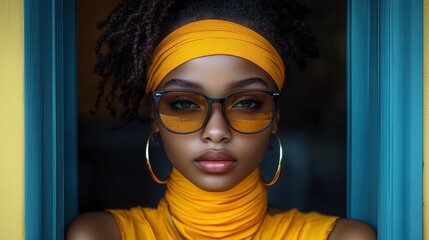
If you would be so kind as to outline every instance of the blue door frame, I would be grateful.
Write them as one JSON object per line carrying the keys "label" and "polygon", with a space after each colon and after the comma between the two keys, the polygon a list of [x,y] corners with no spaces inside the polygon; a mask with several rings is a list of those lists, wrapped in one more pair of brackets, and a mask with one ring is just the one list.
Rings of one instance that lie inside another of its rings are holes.
{"label": "blue door frame", "polygon": [[76,53],[75,0],[24,0],[24,66],[25,129],[25,239],[38,239],[43,240],[64,238],[64,226],[71,218],[77,214],[77,135],[76,120]]}
{"label": "blue door frame", "polygon": [[[422,239],[422,175],[423,161],[422,150],[423,62],[423,4],[422,0],[348,0],[348,217],[366,220],[378,229],[379,239]],[[76,47],[75,0],[24,0],[25,94],[25,239],[63,239],[64,227],[77,212],[76,75]]]}
{"label": "blue door frame", "polygon": [[377,228],[379,239],[422,239],[422,216],[423,128],[423,2],[419,0],[348,0],[348,213],[349,217],[365,220]]}

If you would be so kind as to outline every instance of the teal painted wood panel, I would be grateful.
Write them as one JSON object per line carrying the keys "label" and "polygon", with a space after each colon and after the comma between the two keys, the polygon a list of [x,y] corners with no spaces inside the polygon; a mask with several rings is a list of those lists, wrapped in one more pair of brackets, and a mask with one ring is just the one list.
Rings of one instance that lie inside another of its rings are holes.
{"label": "teal painted wood panel", "polygon": [[423,136],[423,93],[423,4],[422,0],[402,1],[383,0],[380,4],[380,100],[381,111],[380,118],[381,125],[380,132],[381,136],[380,143],[380,171],[379,214],[379,220],[381,227],[378,233],[382,239],[422,239],[422,204]]}
{"label": "teal painted wood panel", "polygon": [[25,111],[25,239],[64,239],[64,226],[77,212],[77,178],[76,109],[76,73],[75,0],[42,0],[38,1],[24,0],[24,59],[25,79],[24,85]]}
{"label": "teal painted wood panel", "polygon": [[361,219],[369,222],[378,229],[379,239],[422,239],[422,197],[423,141],[422,135],[423,83],[423,28],[422,0],[386,0],[372,1],[368,0],[349,0],[348,33],[348,115],[348,180],[348,217]]}
{"label": "teal painted wood panel", "polygon": [[380,105],[379,107],[378,56],[378,2],[370,0],[350,0],[348,6],[348,51],[347,55],[348,63],[348,171],[348,216],[354,218],[363,220],[369,223],[373,226],[377,226],[378,194],[379,150],[379,113]]}

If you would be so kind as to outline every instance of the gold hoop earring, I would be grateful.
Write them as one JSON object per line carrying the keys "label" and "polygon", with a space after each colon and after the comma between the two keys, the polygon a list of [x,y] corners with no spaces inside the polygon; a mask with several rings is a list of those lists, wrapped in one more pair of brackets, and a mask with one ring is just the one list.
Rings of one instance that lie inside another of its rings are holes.
{"label": "gold hoop earring", "polygon": [[154,181],[159,184],[166,184],[167,182],[167,180],[163,181],[157,178],[153,171],[153,170],[150,163],[149,151],[150,141],[154,132],[151,132],[147,141],[146,146],[145,154],[146,158],[146,163],[150,174]]}
{"label": "gold hoop earring", "polygon": [[277,169],[274,178],[269,182],[264,182],[264,185],[267,186],[271,186],[275,184],[278,180],[280,176],[282,160],[283,156],[283,148],[282,146],[280,137],[276,134],[273,134],[276,136],[279,146],[279,157]]}

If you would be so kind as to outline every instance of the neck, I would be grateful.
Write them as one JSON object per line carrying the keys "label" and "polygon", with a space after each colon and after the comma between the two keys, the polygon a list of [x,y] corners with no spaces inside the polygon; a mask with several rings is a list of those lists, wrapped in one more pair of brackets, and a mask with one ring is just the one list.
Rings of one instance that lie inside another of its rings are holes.
{"label": "neck", "polygon": [[188,239],[203,239],[224,238],[241,239],[250,238],[258,229],[266,213],[267,207],[267,194],[262,182],[259,170],[258,168],[236,186],[229,190],[222,192],[210,192],[202,190],[193,184],[174,168],[167,185],[167,190],[165,198],[168,203],[173,224],[182,235]]}

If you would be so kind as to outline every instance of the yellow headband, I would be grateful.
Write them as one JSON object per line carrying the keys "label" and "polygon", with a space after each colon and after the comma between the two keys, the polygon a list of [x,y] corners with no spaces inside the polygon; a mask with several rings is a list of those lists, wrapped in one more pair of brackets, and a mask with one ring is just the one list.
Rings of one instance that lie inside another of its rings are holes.
{"label": "yellow headband", "polygon": [[276,50],[266,39],[256,32],[248,28],[233,22],[221,20],[202,20],[185,25],[174,31],[164,38],[156,48],[152,56],[152,63],[147,72],[147,80],[146,93],[154,92],[165,76],[179,66],[190,60],[201,57],[213,55],[229,55],[239,57],[247,60],[255,64],[267,72],[275,82],[278,88],[281,89],[285,78],[285,68],[282,60],[279,54]]}

